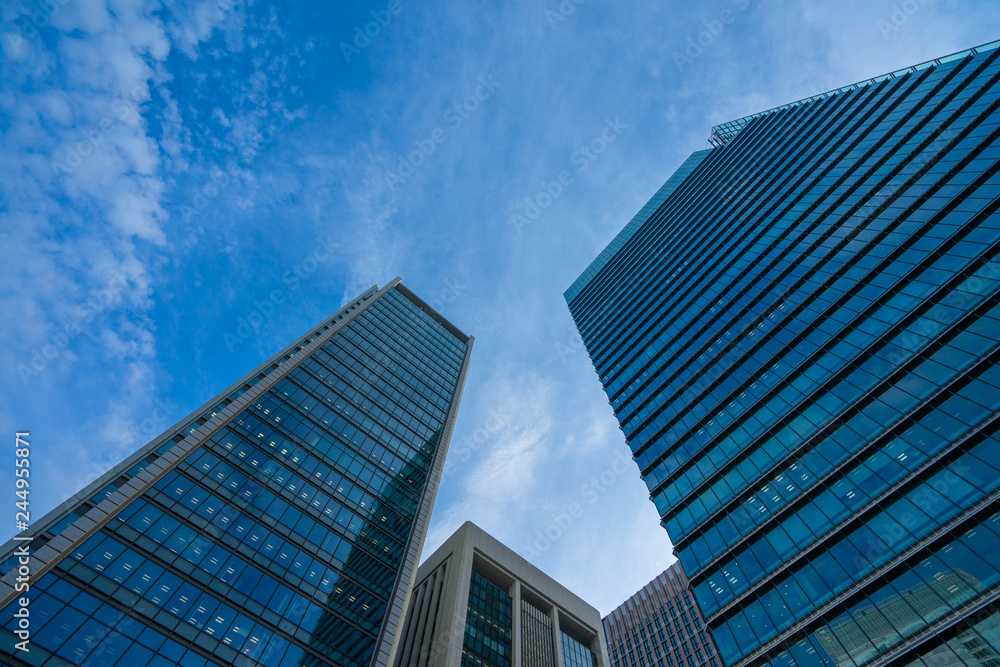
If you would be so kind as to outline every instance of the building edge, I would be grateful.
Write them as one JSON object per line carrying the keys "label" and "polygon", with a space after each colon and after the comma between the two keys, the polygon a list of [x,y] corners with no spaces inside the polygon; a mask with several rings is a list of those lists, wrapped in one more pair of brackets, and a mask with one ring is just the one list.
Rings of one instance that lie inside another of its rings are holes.
{"label": "building edge", "polygon": [[722,147],[732,141],[741,130],[753,120],[787,109],[830,97],[866,86],[875,84],[959,59],[1000,48],[1000,39],[923,62],[828,91],[746,116],[714,126],[709,139],[709,144],[713,147]]}
{"label": "building edge", "polygon": [[[436,474],[425,486],[418,517],[422,531],[418,545],[416,535],[417,521],[411,530],[403,574],[396,583],[390,612],[386,614],[380,633],[382,640],[374,653],[372,666],[386,666],[402,624],[402,614],[397,628],[391,628],[392,611],[405,610],[405,599],[412,587],[416,564],[426,533],[426,521],[434,500],[469,363],[473,338],[464,334],[402,284],[398,276],[381,288],[374,285],[232,384],[46,514],[31,530],[28,586],[33,585],[65,558],[68,553],[94,535],[116,515],[177,466],[194,450],[202,446],[237,414],[262,395],[386,293],[396,289],[421,310],[466,344],[466,355],[433,464]],[[37,539],[72,514],[73,509],[151,456],[156,458],[96,506],[64,527],[51,539],[35,547]],[[18,571],[16,567],[0,576],[0,605],[7,606],[23,593],[16,590]],[[0,548],[0,563],[6,563],[25,542],[15,536]],[[222,409],[207,416],[219,404],[225,404]]]}
{"label": "building edge", "polygon": [[[520,603],[524,596],[550,606],[550,614],[554,614],[552,656],[557,666],[563,665],[560,632],[565,622],[571,637],[583,630],[592,635],[591,642],[595,642],[598,667],[610,667],[606,641],[599,611],[567,588],[471,521],[466,521],[446,539],[420,566],[414,587],[417,597],[413,602],[421,609],[407,609],[414,616],[405,623],[406,634],[399,646],[402,653],[396,656],[395,667],[458,667],[465,647],[466,626],[471,585],[469,574],[482,567],[501,579],[510,581],[512,644],[511,667],[532,667],[522,662],[521,642],[525,634],[520,621],[523,612]],[[433,591],[426,591],[428,582],[433,582]]]}
{"label": "building edge", "polygon": [[[470,363],[474,337],[468,335],[465,340],[466,346],[466,353],[436,452],[419,510],[412,529],[404,567],[393,600],[393,610],[398,613],[398,623],[392,630],[390,646],[379,648],[377,666],[382,667],[389,667],[395,663],[397,652],[400,646],[400,640],[406,624],[406,618],[411,596],[417,576],[419,558],[422,553],[427,534],[427,529],[435,501],[446,457],[462,397]],[[388,638],[388,626],[392,615],[387,613],[383,628],[383,637]],[[416,536],[418,524],[420,528],[419,537]],[[433,487],[434,493],[427,493]]]}
{"label": "building edge", "polygon": [[[56,565],[70,548],[80,544],[96,532],[122,509],[176,466],[193,450],[201,446],[232,417],[270,388],[390,288],[391,284],[381,290],[374,286],[287,346],[132,454],[45,515],[39,523],[42,528],[32,530],[32,555],[27,566],[31,573],[27,583],[31,586]],[[122,487],[85,514],[60,530],[58,535],[36,548],[34,544],[39,537],[69,515],[73,507],[95,494],[138,464],[169,444],[171,440],[176,441],[145,468],[141,470]],[[0,577],[0,606],[7,606],[16,596],[15,586],[17,572],[13,570]],[[5,562],[22,543],[15,536],[0,548],[0,562]],[[225,407],[209,419],[204,416],[216,406],[228,402]],[[230,397],[255,378],[260,379],[234,398]],[[203,415],[191,421],[191,417],[197,414]]]}

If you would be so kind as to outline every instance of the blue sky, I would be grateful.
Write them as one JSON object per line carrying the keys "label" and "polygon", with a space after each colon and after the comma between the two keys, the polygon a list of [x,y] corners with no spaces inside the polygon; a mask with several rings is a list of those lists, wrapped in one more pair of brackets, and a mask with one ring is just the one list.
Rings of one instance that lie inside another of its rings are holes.
{"label": "blue sky", "polygon": [[[712,125],[999,38],[1000,6],[987,0],[707,0],[699,3],[579,0],[513,0],[505,3],[377,2],[298,3],[239,0],[49,0],[35,4],[14,0],[0,5],[0,318],[0,429],[12,442],[0,451],[0,497],[13,497],[13,435],[18,429],[32,432],[32,510],[38,517],[366,288],[397,276],[476,340],[472,366],[425,550],[426,556],[466,520],[474,521],[606,614],[672,562],[671,548],[566,308],[562,292],[692,151],[704,148]],[[262,321],[249,337],[240,323]]]}

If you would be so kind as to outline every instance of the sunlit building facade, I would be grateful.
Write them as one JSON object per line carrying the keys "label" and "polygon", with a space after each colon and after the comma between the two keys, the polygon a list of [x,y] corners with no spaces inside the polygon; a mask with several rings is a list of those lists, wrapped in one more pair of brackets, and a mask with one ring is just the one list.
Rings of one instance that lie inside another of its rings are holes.
{"label": "sunlit building facade", "polygon": [[[467,371],[472,341],[396,280],[381,289],[373,287],[38,522],[32,530],[29,595],[15,590],[18,542],[4,546],[0,659],[4,665],[173,666],[233,665],[370,667],[390,665]],[[30,596],[30,651],[17,650],[19,597]]]}
{"label": "sunlit building facade", "polygon": [[566,293],[570,310],[726,665],[861,667],[865,665],[995,665],[1000,638],[1000,533],[998,409],[1000,405],[1000,261],[1000,51],[994,43],[716,127],[709,150],[692,155],[662,201],[631,221],[615,251],[602,254]]}
{"label": "sunlit building facade", "polygon": [[678,561],[603,619],[603,623],[612,667],[720,667],[720,659],[681,565]]}
{"label": "sunlit building facade", "polygon": [[422,563],[419,569],[396,659],[396,667],[610,667],[599,612],[474,524],[467,522]]}

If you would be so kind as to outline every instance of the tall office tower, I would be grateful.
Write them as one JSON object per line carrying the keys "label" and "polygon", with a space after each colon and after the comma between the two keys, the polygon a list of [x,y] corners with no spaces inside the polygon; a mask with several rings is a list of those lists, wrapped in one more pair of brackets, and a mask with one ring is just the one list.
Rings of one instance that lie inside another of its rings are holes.
{"label": "tall office tower", "polygon": [[694,154],[622,234],[566,292],[570,310],[724,660],[728,665],[996,665],[1000,634],[1000,532],[998,410],[1000,403],[1000,245],[1000,43],[995,43],[715,127],[710,150]]}
{"label": "tall office tower", "polygon": [[719,667],[717,651],[710,637],[701,612],[690,591],[689,583],[681,565],[678,561],[603,619],[612,667]]}
{"label": "tall office tower", "polygon": [[396,667],[609,667],[599,612],[472,523],[466,522],[420,566],[395,663]]}
{"label": "tall office tower", "polygon": [[[464,384],[472,341],[395,280],[380,291],[374,287],[143,448],[40,521],[32,530],[29,592],[17,591],[19,542],[3,548],[0,660],[4,665],[74,665],[103,666],[184,665],[388,667],[391,661]],[[27,598],[28,653],[15,648],[21,640],[21,598]]]}

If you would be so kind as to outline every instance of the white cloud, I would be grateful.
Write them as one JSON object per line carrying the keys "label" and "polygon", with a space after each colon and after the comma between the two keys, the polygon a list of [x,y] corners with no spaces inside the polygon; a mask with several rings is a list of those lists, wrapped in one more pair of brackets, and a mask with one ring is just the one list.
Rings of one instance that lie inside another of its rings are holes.
{"label": "white cloud", "polygon": [[[0,366],[13,400],[6,402],[2,422],[45,424],[46,441],[38,450],[50,464],[39,498],[50,484],[65,494],[141,443],[121,436],[148,411],[166,377],[155,374],[157,351],[151,293],[173,232],[164,199],[170,177],[164,170],[165,154],[171,167],[184,162],[178,154],[190,146],[175,103],[165,86],[172,77],[163,69],[173,41],[190,56],[220,20],[215,0],[192,6],[190,15],[172,19],[168,30],[161,17],[168,14],[158,2],[147,0],[78,0],[50,4],[50,14],[25,20],[12,5],[0,10],[5,25],[29,26],[24,35],[2,34],[4,59],[0,66],[0,114],[7,119],[0,143],[0,201],[0,229],[5,235],[0,282],[17,288],[0,295],[0,315],[7,323],[0,335]],[[119,381],[94,388],[88,372],[105,379],[117,372]],[[150,128],[154,123],[168,141],[162,150]],[[160,118],[151,117],[161,100],[165,111]],[[50,418],[54,405],[62,406],[58,421]],[[31,30],[45,30],[44,39]]]}
{"label": "white cloud", "polygon": [[552,385],[534,372],[500,363],[496,368],[479,370],[489,374],[489,380],[480,384],[484,389],[465,399],[460,420],[462,428],[453,435],[443,479],[443,493],[451,496],[447,505],[436,509],[423,555],[427,556],[464,522],[470,520],[498,537],[537,512],[534,499],[538,497],[537,487],[547,481],[538,474],[548,458],[547,446],[552,438]]}
{"label": "white cloud", "polygon": [[242,25],[241,4],[240,0],[205,0],[201,2],[183,3],[172,0],[165,0],[164,5],[171,11],[171,17],[166,27],[174,45],[193,61],[199,58],[199,44],[207,40],[218,29],[225,29],[228,22]]}
{"label": "white cloud", "polygon": [[[117,0],[61,2],[45,40],[11,33],[17,15],[12,3],[2,3],[0,111],[6,122],[1,151],[0,282],[19,287],[0,294],[0,361],[11,387],[23,387],[14,369],[72,323],[83,330],[20,395],[11,390],[0,421],[10,426],[60,413],[42,445],[55,461],[44,482],[60,493],[101,472],[136,444],[131,428],[152,419],[159,387],[171,378],[158,364],[165,332],[197,341],[183,371],[200,378],[199,391],[220,386],[210,369],[217,304],[262,298],[280,282],[283,261],[299,262],[312,238],[334,234],[343,249],[300,295],[323,308],[397,275],[424,297],[457,275],[468,288],[459,299],[442,301],[442,313],[478,338],[453,447],[486,431],[475,457],[450,459],[427,541],[428,552],[469,518],[523,554],[573,502],[587,509],[532,561],[606,612],[672,562],[669,545],[633,463],[589,502],[591,487],[627,450],[585,351],[561,358],[555,347],[573,326],[560,293],[692,149],[705,146],[707,126],[968,45],[988,21],[972,21],[949,0],[930,4],[887,43],[877,31],[877,19],[891,11],[894,0],[830,2],[787,0],[759,2],[692,66],[679,74],[670,53],[714,13],[710,2],[678,11],[647,2],[623,12],[619,6],[586,3],[554,32],[536,3],[523,1],[476,8],[430,3],[410,7],[348,67],[335,44],[354,27],[332,23],[308,31],[279,5],[248,12],[242,3]],[[633,128],[577,179],[524,235],[509,234],[507,202],[520,202],[567,166],[570,154],[618,113]],[[261,154],[240,160],[230,190],[188,221],[167,197],[198,179],[244,148]],[[448,130],[447,139],[400,188],[390,188],[385,174],[437,126]],[[470,94],[483,74],[503,83],[457,130],[443,122],[444,109]],[[191,67],[174,91],[167,55]],[[278,315],[285,321],[313,316],[297,303]],[[240,49],[238,77],[219,65]],[[502,429],[488,429],[491,408],[506,416]],[[277,258],[269,267],[278,281],[261,279],[260,263]],[[74,150],[76,166],[53,173],[53,160],[65,164]]]}

